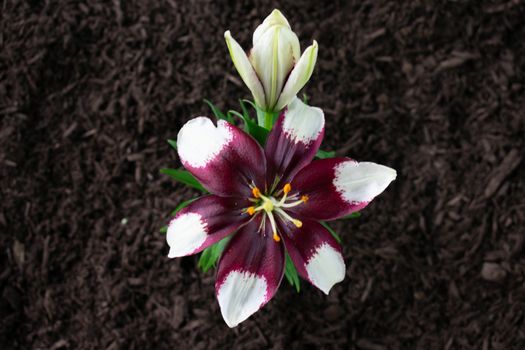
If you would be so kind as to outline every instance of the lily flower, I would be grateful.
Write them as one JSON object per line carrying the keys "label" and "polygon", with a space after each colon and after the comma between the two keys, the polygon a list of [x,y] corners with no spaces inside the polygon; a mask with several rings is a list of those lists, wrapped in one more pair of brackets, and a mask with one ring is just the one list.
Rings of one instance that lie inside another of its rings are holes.
{"label": "lily flower", "polygon": [[216,127],[207,117],[197,117],[187,122],[180,131],[177,140],[178,152],[184,167],[193,174],[211,194],[201,197],[179,212],[168,226],[167,241],[170,248],[168,257],[173,258],[194,254],[232,234],[223,252],[218,265],[215,288],[222,315],[228,327],[235,327],[266,304],[275,294],[281,282],[285,266],[285,251],[289,254],[300,276],[327,294],[334,285],[344,279],[346,269],[340,245],[319,221],[338,219],[363,208],[386,188],[396,177],[396,170],[370,162],[360,162],[347,158],[335,158],[312,161],[322,141],[325,122],[322,109],[307,106],[296,97],[281,114],[269,135],[264,150],[253,138],[237,127],[223,120],[219,120]]}
{"label": "lily flower", "polygon": [[248,57],[239,44],[231,35],[230,31],[226,31],[224,35],[232,60],[240,76],[252,93],[257,106],[266,112],[279,111],[291,102],[302,87],[307,83],[311,76],[317,59],[318,45],[316,41],[300,55],[300,44],[297,36],[291,29],[289,22],[279,10],[275,9],[256,29],[253,35],[253,46]]}

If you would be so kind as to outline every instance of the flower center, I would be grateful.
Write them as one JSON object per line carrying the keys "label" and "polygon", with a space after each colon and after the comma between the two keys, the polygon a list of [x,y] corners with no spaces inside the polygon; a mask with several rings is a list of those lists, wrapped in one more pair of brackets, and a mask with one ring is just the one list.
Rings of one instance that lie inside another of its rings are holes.
{"label": "flower center", "polygon": [[[274,215],[278,215],[282,220],[291,222],[298,228],[302,227],[302,223],[301,221],[290,216],[284,209],[289,209],[304,203],[308,200],[308,196],[304,195],[300,197],[296,194],[289,196],[288,195],[291,191],[291,186],[288,182],[281,190],[272,195],[267,196],[263,195],[257,187],[252,187],[252,194],[254,198],[248,199],[256,204],[247,208],[246,211],[250,216],[260,211],[264,211],[262,225],[264,225],[267,217],[270,222],[273,233],[273,239],[277,242],[279,242],[281,238],[277,232],[277,228]],[[274,197],[282,196],[279,200]]]}

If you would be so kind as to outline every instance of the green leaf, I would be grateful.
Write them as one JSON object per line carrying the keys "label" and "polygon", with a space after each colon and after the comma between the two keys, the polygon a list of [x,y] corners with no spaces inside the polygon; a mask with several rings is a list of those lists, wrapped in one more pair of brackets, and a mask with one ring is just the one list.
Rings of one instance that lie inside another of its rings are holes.
{"label": "green leaf", "polygon": [[164,168],[160,170],[160,174],[164,174],[169,176],[175,180],[179,182],[183,183],[188,186],[195,188],[203,192],[207,192],[205,188],[201,185],[197,179],[186,170],[182,170],[174,169]]}
{"label": "green leaf", "polygon": [[[243,100],[241,98],[239,101],[242,111],[242,115],[243,113],[244,118],[251,119],[249,113],[249,112],[245,105]],[[252,101],[246,100],[247,101],[251,102]]]}
{"label": "green leaf", "polygon": [[184,201],[178,205],[175,209],[175,210],[172,211],[171,216],[175,216],[179,211],[186,207],[194,201],[198,199],[199,198],[195,198],[188,200]]}
{"label": "green leaf", "polygon": [[202,253],[199,259],[198,266],[203,272],[206,272],[212,268],[216,266],[217,262],[221,255],[226,245],[229,241],[231,237],[227,237],[205,249]]}
{"label": "green leaf", "polygon": [[358,218],[362,215],[361,214],[360,212],[355,212],[353,213],[341,218],[341,219],[345,220],[346,219],[351,219]]}
{"label": "green leaf", "polygon": [[204,101],[210,108],[215,117],[220,120],[220,119],[225,120],[231,123],[233,122],[232,118],[228,115],[224,115],[212,102],[206,99],[204,99]]}
{"label": "green leaf", "polygon": [[330,151],[318,150],[316,156],[316,157],[320,159],[333,158],[335,155],[335,151]]}
{"label": "green leaf", "polygon": [[234,110],[230,110],[228,113],[235,115],[243,120],[244,124],[244,128],[246,132],[256,139],[258,143],[262,146],[265,144],[267,137],[270,131],[257,125],[251,118],[245,116]]}
{"label": "green leaf", "polygon": [[291,285],[293,287],[295,287],[296,291],[300,293],[300,281],[297,270],[296,269],[288,253],[286,253],[285,275],[288,281]]}
{"label": "green leaf", "polygon": [[169,226],[164,226],[160,228],[159,231],[159,232],[163,233],[167,233],[168,227]]}
{"label": "green leaf", "polygon": [[177,142],[175,140],[169,139],[167,141],[171,147],[175,149],[176,151],[177,149]]}
{"label": "green leaf", "polygon": [[337,241],[339,243],[341,243],[341,239],[339,235],[325,222],[321,221],[320,223],[328,230]]}

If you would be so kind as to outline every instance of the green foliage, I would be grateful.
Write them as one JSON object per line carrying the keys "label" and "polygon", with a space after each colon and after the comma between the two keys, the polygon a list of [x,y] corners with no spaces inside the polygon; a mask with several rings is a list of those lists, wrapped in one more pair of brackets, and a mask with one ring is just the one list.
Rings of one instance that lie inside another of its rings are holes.
{"label": "green foliage", "polygon": [[195,177],[185,170],[164,168],[160,170],[160,174],[164,174],[169,176],[173,179],[186,185],[197,189],[203,192],[207,192],[206,190]]}
{"label": "green foliage", "polygon": [[226,245],[229,241],[231,237],[227,237],[205,249],[202,253],[199,259],[198,266],[203,272],[206,272],[212,268],[216,267],[217,262],[219,259]]}
{"label": "green foliage", "polygon": [[224,114],[210,101],[205,99],[204,101],[210,108],[215,117],[219,120],[225,120],[231,123],[233,123],[233,118],[228,114]]}
{"label": "green foliage", "polygon": [[295,288],[297,292],[300,292],[300,281],[297,270],[296,269],[288,253],[286,253],[285,275],[287,279],[291,286]]}
{"label": "green foliage", "polygon": [[316,157],[320,159],[333,158],[335,155],[335,151],[328,151],[320,150],[320,148],[317,152]]}
{"label": "green foliage", "polygon": [[346,220],[344,219],[351,219],[358,218],[362,215],[361,214],[360,212],[355,212],[353,213],[348,215],[340,219]]}
{"label": "green foliage", "polygon": [[163,234],[167,233],[168,227],[169,226],[164,226],[160,228],[159,231],[161,233],[165,233]]}
{"label": "green foliage", "polygon": [[337,241],[339,243],[341,243],[341,239],[339,235],[325,222],[321,222],[323,221],[319,222],[328,230]]}
{"label": "green foliage", "polygon": [[239,117],[243,121],[244,125],[244,130],[253,137],[255,138],[260,145],[264,145],[266,141],[269,131],[266,129],[261,127],[250,117],[248,112],[242,100],[240,102],[243,113],[242,114],[236,111],[231,110],[227,113]]}
{"label": "green foliage", "polygon": [[303,102],[304,104],[308,104],[308,95],[305,93],[303,93]]}
{"label": "green foliage", "polygon": [[235,125],[233,116],[240,118],[244,125],[244,131],[246,132],[256,139],[260,143],[258,144],[264,145],[269,132],[270,131],[260,126],[251,118],[248,110],[246,106],[245,102],[249,104],[257,111],[259,110],[251,101],[247,100],[239,100],[242,113],[234,110],[230,110],[225,114],[218,109],[213,103],[207,100],[204,100],[207,105],[211,108],[212,112],[217,119],[223,119]]}
{"label": "green foliage", "polygon": [[170,146],[174,149],[177,150],[177,144],[175,140],[169,139],[167,141]]}

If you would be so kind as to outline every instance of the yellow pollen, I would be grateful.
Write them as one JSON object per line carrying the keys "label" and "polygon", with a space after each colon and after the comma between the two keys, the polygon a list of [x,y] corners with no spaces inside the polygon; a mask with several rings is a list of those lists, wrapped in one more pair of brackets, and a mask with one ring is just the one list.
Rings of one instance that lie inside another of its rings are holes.
{"label": "yellow pollen", "polygon": [[292,184],[288,183],[284,185],[283,190],[284,194],[288,194],[291,190],[291,185]]}
{"label": "yellow pollen", "polygon": [[305,204],[309,199],[308,195],[304,195],[302,196],[301,197],[301,202],[302,200]]}
{"label": "yellow pollen", "polygon": [[273,203],[269,200],[265,200],[262,206],[263,208],[266,212],[270,212],[272,211],[274,207]]}
{"label": "yellow pollen", "polygon": [[255,207],[252,206],[247,208],[247,212],[249,215],[253,215],[255,212]]}
{"label": "yellow pollen", "polygon": [[274,241],[279,242],[281,240],[279,236],[279,234],[278,236],[276,231],[275,233],[274,231],[273,236]]}
{"label": "yellow pollen", "polygon": [[260,191],[257,187],[253,187],[252,189],[252,193],[255,198],[260,198]]}
{"label": "yellow pollen", "polygon": [[296,227],[301,228],[303,224],[302,225],[302,221],[298,220],[294,220],[293,222]]}

